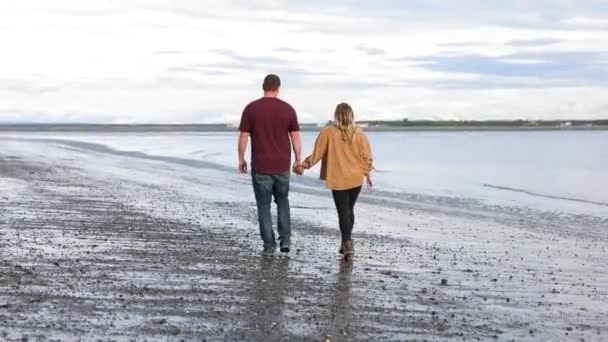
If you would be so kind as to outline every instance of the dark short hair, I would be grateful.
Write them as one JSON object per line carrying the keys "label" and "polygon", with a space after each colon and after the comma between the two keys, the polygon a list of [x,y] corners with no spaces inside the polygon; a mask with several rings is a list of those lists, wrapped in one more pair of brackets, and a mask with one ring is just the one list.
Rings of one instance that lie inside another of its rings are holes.
{"label": "dark short hair", "polygon": [[268,74],[264,79],[263,86],[263,90],[266,91],[274,91],[278,90],[281,85],[281,83],[280,78],[276,75],[272,74]]}

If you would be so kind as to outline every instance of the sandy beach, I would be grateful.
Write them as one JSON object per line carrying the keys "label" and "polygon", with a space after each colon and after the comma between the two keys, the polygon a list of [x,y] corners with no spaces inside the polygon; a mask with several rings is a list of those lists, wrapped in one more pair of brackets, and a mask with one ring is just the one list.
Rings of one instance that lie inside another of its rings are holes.
{"label": "sandy beach", "polygon": [[558,217],[545,217],[518,212],[479,212],[473,207],[432,205],[413,196],[406,197],[367,191],[358,205],[354,237],[358,254],[352,264],[345,264],[338,255],[339,235],[331,195],[316,182],[294,179],[291,196],[295,246],[289,256],[262,257],[250,180],[230,168],[203,161],[121,151],[100,145],[63,140],[2,138],[0,153],[0,341],[94,340],[301,341],[513,340],[556,341],[606,341],[608,337],[608,220],[580,220],[579,227]]}

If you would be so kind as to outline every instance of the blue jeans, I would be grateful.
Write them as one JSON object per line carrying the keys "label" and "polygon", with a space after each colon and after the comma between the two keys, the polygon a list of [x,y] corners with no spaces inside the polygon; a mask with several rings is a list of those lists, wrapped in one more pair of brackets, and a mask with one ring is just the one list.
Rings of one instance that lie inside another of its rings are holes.
{"label": "blue jeans", "polygon": [[278,228],[279,238],[281,246],[289,246],[291,233],[290,206],[288,197],[290,181],[290,172],[273,175],[266,175],[257,173],[252,170],[252,181],[256,200],[260,233],[265,248],[276,248],[275,233],[274,235],[271,212],[271,202],[273,197],[277,206]]}

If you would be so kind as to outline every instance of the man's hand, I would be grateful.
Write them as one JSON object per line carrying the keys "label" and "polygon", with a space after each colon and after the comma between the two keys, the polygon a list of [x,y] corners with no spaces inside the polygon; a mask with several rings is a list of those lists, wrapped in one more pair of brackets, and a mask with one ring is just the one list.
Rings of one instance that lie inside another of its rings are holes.
{"label": "man's hand", "polygon": [[247,132],[241,131],[239,135],[238,144],[238,158],[239,162],[238,167],[240,173],[245,174],[246,174],[248,170],[247,163],[245,160],[245,151],[246,151],[249,139],[249,133]]}
{"label": "man's hand", "polygon": [[294,163],[293,170],[293,171],[296,175],[301,176],[303,175],[305,170],[303,166],[300,162],[296,161],[296,163]]}
{"label": "man's hand", "polygon": [[247,174],[248,170],[248,165],[246,161],[244,160],[240,160],[239,163],[239,172],[242,174]]}

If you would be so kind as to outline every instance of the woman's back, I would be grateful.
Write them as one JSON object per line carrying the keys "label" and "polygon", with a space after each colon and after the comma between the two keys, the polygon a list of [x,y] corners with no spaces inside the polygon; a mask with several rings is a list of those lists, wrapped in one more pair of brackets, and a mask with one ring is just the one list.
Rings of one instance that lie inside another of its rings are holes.
{"label": "woman's back", "polygon": [[367,137],[363,130],[359,128],[355,130],[351,140],[347,133],[334,126],[323,129],[318,137],[313,154],[305,161],[304,165],[307,169],[322,159],[321,179],[325,180],[327,187],[333,190],[341,190],[350,189],[362,185],[365,177],[372,169],[372,162],[371,151]]}
{"label": "woman's back", "polygon": [[370,174],[373,168],[371,150],[366,134],[357,125],[354,118],[354,113],[350,105],[346,103],[339,103],[336,108],[334,114],[334,126],[322,130],[318,137],[312,154],[301,164],[296,164],[294,171],[301,175],[304,169],[309,169],[317,163],[322,160],[321,179],[325,180],[327,187],[331,189],[339,218],[340,231],[342,236],[342,243],[338,253],[344,254],[346,261],[351,261],[354,254],[354,244],[352,240],[352,232],[355,220],[354,210],[357,199],[361,191],[363,183],[367,177],[368,186],[372,186]]}

